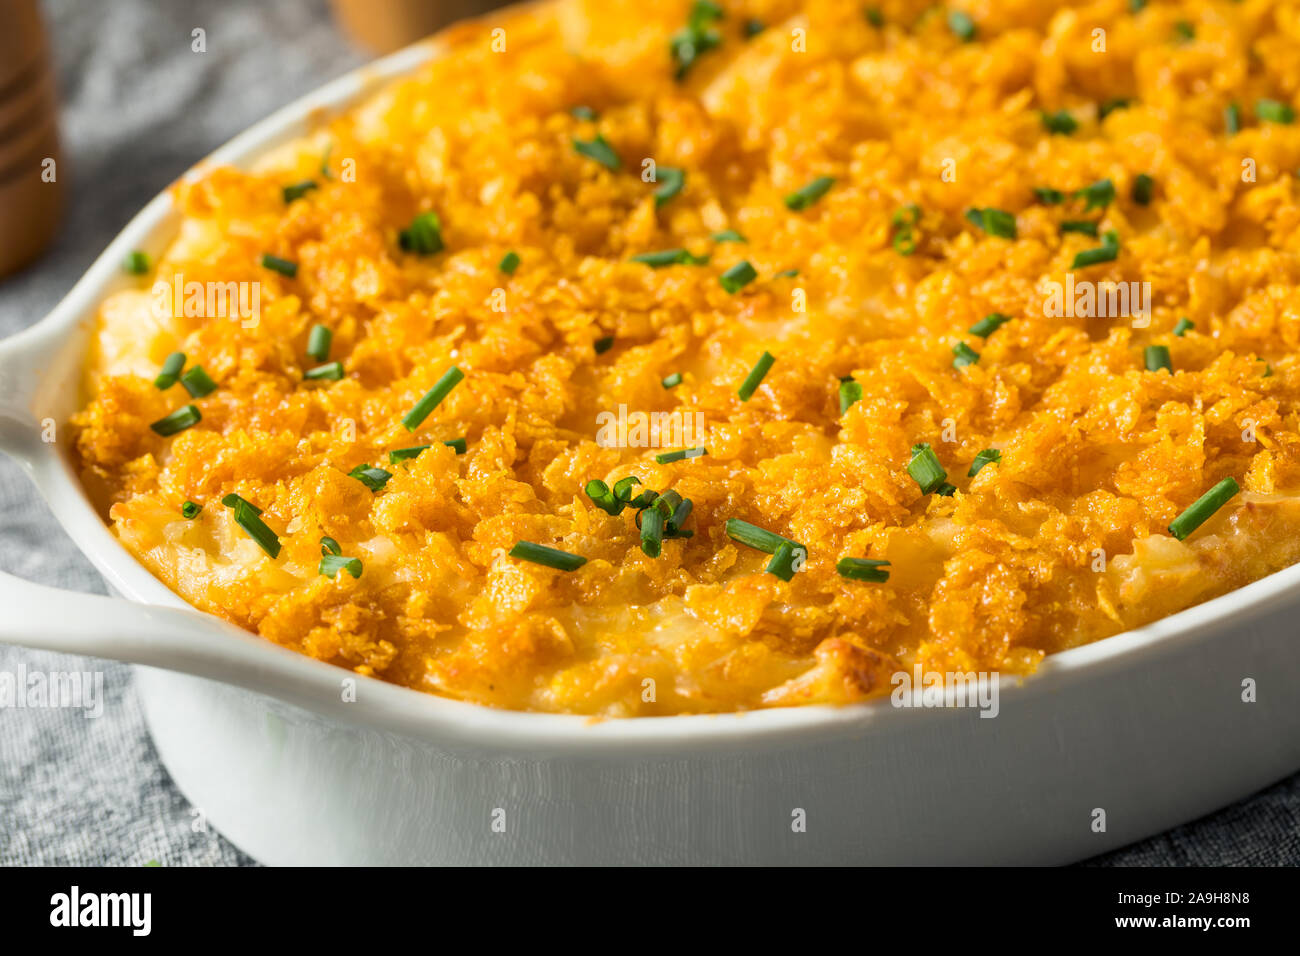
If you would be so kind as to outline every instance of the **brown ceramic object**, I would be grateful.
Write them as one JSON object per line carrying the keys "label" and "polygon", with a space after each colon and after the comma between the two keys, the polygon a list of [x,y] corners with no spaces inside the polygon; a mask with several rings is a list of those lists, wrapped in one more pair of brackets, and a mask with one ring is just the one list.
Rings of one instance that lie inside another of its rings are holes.
{"label": "brown ceramic object", "polygon": [[483,0],[332,0],[335,18],[343,30],[353,42],[373,53],[380,54],[391,52],[418,41],[454,21],[478,15],[503,5],[501,1]]}
{"label": "brown ceramic object", "polygon": [[57,101],[50,58],[36,0],[0,0],[0,21],[6,28],[0,31],[0,278],[19,269],[39,255],[54,237],[62,210],[64,170],[61,161],[57,123]]}

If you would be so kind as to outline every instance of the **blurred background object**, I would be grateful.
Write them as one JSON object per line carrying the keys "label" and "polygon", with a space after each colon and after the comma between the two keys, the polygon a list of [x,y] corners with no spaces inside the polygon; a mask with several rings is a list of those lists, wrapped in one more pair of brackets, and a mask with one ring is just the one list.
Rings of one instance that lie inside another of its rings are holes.
{"label": "blurred background object", "polygon": [[429,35],[444,26],[461,19],[476,16],[503,5],[499,0],[390,0],[331,0],[336,20],[344,32],[357,44],[372,53],[383,54],[397,50]]}
{"label": "blurred background object", "polygon": [[58,108],[51,57],[37,0],[0,0],[0,277],[20,269],[43,251],[55,234],[63,206],[61,157],[59,151]]}

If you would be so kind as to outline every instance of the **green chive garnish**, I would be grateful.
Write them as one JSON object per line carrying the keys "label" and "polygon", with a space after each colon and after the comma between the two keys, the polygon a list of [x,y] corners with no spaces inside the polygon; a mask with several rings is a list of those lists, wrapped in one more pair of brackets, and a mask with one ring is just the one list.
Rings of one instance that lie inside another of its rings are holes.
{"label": "green chive garnish", "polygon": [[318,188],[318,184],[313,180],[306,180],[301,182],[284,187],[282,191],[284,203],[289,204],[298,199],[303,197],[307,192]]}
{"label": "green chive garnish", "polygon": [[742,401],[748,401],[762,381],[776,360],[770,353],[765,351],[748,374],[737,392]]}
{"label": "green chive garnish", "polygon": [[1136,176],[1132,185],[1131,195],[1134,201],[1140,205],[1148,205],[1152,199],[1155,182],[1150,175],[1143,173]]}
{"label": "green chive garnish", "polygon": [[359,558],[351,558],[338,555],[327,555],[322,557],[318,570],[319,575],[325,576],[334,579],[339,570],[344,570],[357,580],[361,575],[364,568]]}
{"label": "green chive garnish", "polygon": [[725,530],[728,537],[737,542],[772,555],[784,544],[796,545],[796,542],[740,519],[731,518],[726,521]]}
{"label": "green chive garnish", "polygon": [[1098,116],[1099,120],[1103,120],[1111,113],[1117,110],[1128,108],[1131,104],[1132,100],[1125,98],[1114,98],[1101,103],[1098,108]]}
{"label": "green chive garnish", "polygon": [[617,499],[614,493],[604,481],[594,479],[588,481],[584,487],[584,492],[597,506],[611,515],[619,515],[626,505]]}
{"label": "green chive garnish", "polygon": [[785,196],[784,203],[792,211],[802,211],[815,203],[828,192],[835,182],[834,177],[820,176],[798,190]]}
{"label": "green chive garnish", "polygon": [[443,440],[442,444],[453,449],[457,456],[464,455],[467,451],[467,439],[463,437],[453,439]]}
{"label": "green chive garnish", "polygon": [[1174,335],[1180,337],[1184,337],[1187,331],[1193,330],[1195,327],[1194,323],[1186,317],[1181,317],[1173,330]]}
{"label": "green chive garnish", "polygon": [[396,464],[402,461],[411,460],[419,456],[419,454],[430,447],[430,445],[421,445],[419,446],[413,446],[395,450],[391,450],[388,454],[390,464]]}
{"label": "green chive garnish", "polygon": [[930,445],[922,443],[912,447],[912,457],[907,468],[909,474],[919,485],[923,494],[929,494],[938,490],[945,482],[947,474]]}
{"label": "green chive garnish", "polygon": [[800,271],[791,268],[780,271],[773,276],[773,279],[790,278],[797,277]]}
{"label": "green chive garnish", "polygon": [[596,112],[588,106],[584,105],[579,105],[574,107],[570,111],[571,115],[581,121],[594,121],[598,118]]}
{"label": "green chive garnish", "polygon": [[399,232],[399,245],[401,249],[422,256],[435,254],[444,248],[440,219],[435,212],[425,212],[416,216],[408,228]]}
{"label": "green chive garnish", "polygon": [[349,472],[349,476],[361,482],[375,494],[382,489],[388,480],[392,477],[392,473],[376,466],[371,466],[367,464],[357,466]]}
{"label": "green chive garnish", "polygon": [[1002,454],[1000,450],[991,448],[987,448],[982,450],[976,455],[968,472],[968,477],[975,477],[984,466],[990,463],[1000,463]]}
{"label": "green chive garnish", "polygon": [[1235,102],[1229,104],[1224,110],[1224,128],[1226,134],[1231,135],[1238,133],[1241,127],[1241,115],[1240,106]]}
{"label": "green chive garnish", "polygon": [[281,549],[279,538],[260,517],[262,511],[236,494],[229,494],[222,499],[223,504],[232,508],[234,520],[254,541],[264,552],[274,559],[278,557]]}
{"label": "green chive garnish", "polygon": [[639,477],[633,476],[628,476],[616,481],[613,487],[613,493],[617,501],[626,504],[631,503],[633,499],[632,492],[633,487],[641,484]]}
{"label": "green chive garnish", "polygon": [[261,258],[261,265],[265,268],[279,273],[291,279],[296,277],[298,269],[297,263],[266,253]]}
{"label": "green chive garnish", "polygon": [[865,9],[864,14],[868,22],[874,27],[879,28],[883,26],[885,21],[882,11],[879,8],[873,7]]}
{"label": "green chive garnish", "polygon": [[1145,348],[1144,357],[1146,370],[1154,372],[1164,368],[1172,373],[1172,367],[1168,347],[1161,345],[1150,345]]}
{"label": "green chive garnish", "polygon": [[656,462],[662,465],[707,455],[707,448],[703,447],[694,447],[689,449],[679,450],[657,454],[655,457]]}
{"label": "green chive garnish", "polygon": [[304,373],[304,380],[330,380],[337,381],[342,379],[344,375],[344,370],[341,362],[337,360],[311,368]]}
{"label": "green chive garnish", "polygon": [[401,420],[407,431],[415,431],[428,416],[447,396],[464,377],[464,373],[456,366],[452,366],[427,393],[423,396]]}
{"label": "green chive garnish", "polygon": [[661,382],[663,389],[671,389],[681,384],[683,380],[683,375],[679,372],[675,372],[665,377]]}
{"label": "green chive garnish", "polygon": [[1039,202],[1045,205],[1058,205],[1064,201],[1065,195],[1062,191],[1050,188],[1041,187],[1037,187],[1032,190],[1036,198]]}
{"label": "green chive garnish", "polygon": [[582,155],[594,160],[612,171],[618,171],[621,167],[621,161],[613,149],[603,137],[598,134],[591,140],[585,141],[574,138],[571,143],[575,151]]}
{"label": "green chive garnish", "polygon": [[1076,131],[1078,125],[1077,121],[1069,111],[1063,109],[1053,112],[1042,111],[1041,116],[1042,124],[1049,134],[1058,135],[1068,135]]}
{"label": "green chive garnish", "polygon": [[1194,25],[1188,21],[1181,20],[1174,23],[1174,28],[1175,38],[1180,42],[1189,42],[1194,39],[1196,34]]}
{"label": "green chive garnish", "polygon": [[964,42],[970,42],[974,40],[977,32],[975,23],[967,13],[957,10],[949,11],[947,20],[949,28],[954,35]]}
{"label": "green chive garnish", "polygon": [[335,555],[341,555],[341,547],[337,541],[329,536],[322,536],[320,543],[322,556]]}
{"label": "green chive garnish", "polygon": [[1002,238],[1013,239],[1017,238],[1016,221],[1014,215],[1002,210],[991,208],[972,208],[966,212],[966,219],[987,233]]}
{"label": "green chive garnish", "polygon": [[672,537],[693,537],[693,531],[687,531],[682,527],[692,511],[693,503],[690,499],[682,499],[674,508],[670,517],[665,520],[665,535]]}
{"label": "green chive garnish", "polygon": [[188,520],[192,520],[200,514],[203,507],[191,500],[187,500],[182,504],[181,511],[182,516]]}
{"label": "green chive garnish", "polygon": [[1099,247],[1082,251],[1076,254],[1072,263],[1072,268],[1081,268],[1116,260],[1119,250],[1118,234],[1112,230],[1108,230],[1103,237],[1103,244]]}
{"label": "green chive garnish", "polygon": [[748,261],[743,260],[722,273],[719,279],[721,286],[730,294],[735,294],[742,288],[757,278],[757,272]]}
{"label": "green chive garnish", "polygon": [[664,516],[657,508],[649,507],[642,512],[640,520],[641,548],[646,555],[653,558],[660,556],[664,530]]}
{"label": "green chive garnish", "polygon": [[1289,105],[1279,101],[1270,99],[1261,99],[1256,102],[1255,112],[1258,119],[1264,122],[1269,122],[1277,124],[1291,124],[1296,117],[1293,108]]}
{"label": "green chive garnish", "polygon": [[329,328],[321,324],[315,324],[310,329],[306,351],[309,357],[313,358],[320,362],[324,362],[328,357],[332,342],[332,333]]}
{"label": "green chive garnish", "polygon": [[615,340],[615,336],[605,336],[594,341],[593,348],[596,354],[602,354],[610,349],[614,344]]}
{"label": "green chive garnish", "polygon": [[670,167],[659,167],[656,176],[659,185],[653,192],[656,208],[660,207],[679,194],[685,183],[685,173],[682,169]]}
{"label": "green chive garnish", "polygon": [[838,561],[836,567],[837,573],[842,577],[853,580],[878,583],[882,583],[888,581],[890,573],[888,569],[892,562],[885,560],[866,559],[846,557]]}
{"label": "green chive garnish", "polygon": [[954,358],[952,363],[954,368],[958,368],[977,363],[980,357],[979,353],[975,351],[968,345],[960,340],[956,345],[952,347],[952,351]]}
{"label": "green chive garnish", "polygon": [[979,320],[968,329],[971,334],[985,338],[989,336],[998,328],[1010,320],[1010,316],[995,312]]}
{"label": "green chive garnish", "polygon": [[201,419],[201,414],[195,405],[188,404],[159,420],[154,422],[149,427],[159,435],[166,437],[180,432],[198,423]]}
{"label": "green chive garnish", "polygon": [[720,232],[715,233],[711,236],[712,240],[718,243],[734,242],[739,243],[747,243],[747,239],[737,231],[733,230],[725,230]]}
{"label": "green chive garnish", "polygon": [[1128,0],[1129,11],[1135,14],[1141,12],[1147,5],[1147,0]]}
{"label": "green chive garnish", "polygon": [[777,549],[765,569],[766,573],[771,574],[786,582],[791,581],[795,573],[794,563],[796,554],[802,552],[802,547],[787,541],[782,543]]}
{"label": "green chive garnish", "polygon": [[154,380],[155,387],[161,390],[169,388],[177,382],[186,360],[186,355],[182,352],[173,352],[167,356],[161,368],[160,373]]}
{"label": "green chive garnish", "polygon": [[148,256],[142,251],[136,250],[127,254],[123,262],[123,268],[126,273],[133,275],[144,275],[148,273],[150,265]]}
{"label": "green chive garnish", "polygon": [[893,229],[892,246],[900,254],[904,256],[911,256],[916,251],[916,243],[912,230],[918,225],[921,214],[920,206],[913,202],[905,205],[894,212],[891,218],[891,225]]}
{"label": "green chive garnish", "polygon": [[1079,198],[1084,198],[1086,202],[1084,212],[1088,212],[1095,208],[1103,209],[1113,201],[1116,195],[1113,182],[1107,177],[1077,191],[1074,195]]}
{"label": "green chive garnish", "polygon": [[750,18],[745,21],[742,30],[743,34],[746,39],[750,39],[763,32],[766,27],[763,22],[755,18]]}
{"label": "green chive garnish", "polygon": [[1094,238],[1098,236],[1098,223],[1084,220],[1071,220],[1069,221],[1063,221],[1060,225],[1060,231],[1062,234],[1071,233],[1085,234]]}
{"label": "green chive garnish", "polygon": [[520,256],[514,251],[509,251],[503,256],[498,265],[498,270],[507,275],[513,275],[520,263]]}
{"label": "green chive garnish", "polygon": [[722,41],[721,35],[709,26],[710,21],[721,20],[724,14],[720,6],[709,0],[697,0],[692,8],[687,26],[670,37],[669,50],[674,66],[674,78],[680,82],[693,66],[700,55],[718,46]]}
{"label": "green chive garnish", "polygon": [[549,547],[526,541],[519,541],[510,549],[509,556],[562,571],[570,572],[579,568],[587,562],[587,558]]}
{"label": "green chive garnish", "polygon": [[193,398],[202,398],[216,390],[217,385],[200,365],[194,365],[180,377],[181,384]]}
{"label": "green chive garnish", "polygon": [[1184,511],[1168,526],[1169,533],[1180,541],[1186,538],[1241,490],[1235,478],[1227,477],[1218,483]]}
{"label": "green chive garnish", "polygon": [[839,388],[839,399],[840,415],[845,414],[852,405],[861,400],[863,393],[861,384],[853,381],[851,377],[841,381]]}
{"label": "green chive garnish", "polygon": [[709,256],[695,256],[683,247],[659,251],[639,254],[630,257],[629,261],[637,262],[655,268],[661,268],[673,265],[699,265],[708,264]]}

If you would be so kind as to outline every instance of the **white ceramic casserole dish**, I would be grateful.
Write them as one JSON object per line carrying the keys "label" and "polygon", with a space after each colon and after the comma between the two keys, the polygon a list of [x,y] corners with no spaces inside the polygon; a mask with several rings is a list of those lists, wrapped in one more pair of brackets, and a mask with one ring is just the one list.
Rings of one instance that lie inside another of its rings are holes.
{"label": "white ceramic casserole dish", "polygon": [[[1300,565],[1142,629],[1051,657],[1032,680],[1002,690],[998,717],[982,720],[973,709],[898,709],[887,698],[866,705],[616,721],[499,711],[428,696],[313,661],[190,608],[132,558],[102,523],[71,470],[64,424],[77,406],[82,362],[98,303],[123,280],[118,266],[131,249],[158,252],[175,232],[177,213],[164,193],[134,218],[48,318],[0,345],[0,448],[20,461],[75,542],[123,599],[60,592],[0,573],[0,641],[134,662],[147,719],[162,758],[182,791],[215,827],[255,858],[271,864],[866,863],[1058,863],[1091,856],[1203,814],[1300,768]],[[307,132],[322,112],[336,111],[438,52],[436,42],[414,46],[332,83],[238,136],[200,165],[247,164],[265,151]],[[1258,702],[1243,702],[1242,681],[1258,682]],[[344,680],[356,682],[356,701],[344,700]],[[43,441],[43,424],[53,421],[55,441]],[[1105,810],[1105,832],[1095,829],[1096,809]]]}

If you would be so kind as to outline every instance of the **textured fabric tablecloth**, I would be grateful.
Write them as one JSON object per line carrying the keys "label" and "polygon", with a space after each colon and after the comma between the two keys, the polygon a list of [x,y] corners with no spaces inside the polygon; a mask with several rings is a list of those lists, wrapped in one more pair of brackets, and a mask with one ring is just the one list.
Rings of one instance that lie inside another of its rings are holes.
{"label": "textured fabric tablecloth", "polygon": [[[90,4],[76,0],[50,0],[44,5],[59,67],[70,210],[57,245],[28,271],[0,283],[0,336],[8,336],[38,320],[65,294],[98,253],[140,207],[199,158],[255,121],[365,59],[335,32],[323,0],[184,0],[127,0]],[[0,671],[102,670],[104,677],[104,714],[92,720],[73,709],[0,710],[0,864],[138,864],[155,859],[166,865],[253,864],[212,829],[194,833],[189,806],[161,766],[147,733],[128,667],[0,646]],[[1096,860],[1106,864],[1300,864],[1300,779],[1298,775],[1213,816]],[[0,456],[0,568],[32,580],[75,590],[103,592],[103,582],[58,526],[16,464]],[[191,31],[206,30],[207,53],[191,52]]]}

